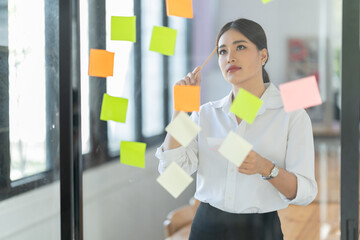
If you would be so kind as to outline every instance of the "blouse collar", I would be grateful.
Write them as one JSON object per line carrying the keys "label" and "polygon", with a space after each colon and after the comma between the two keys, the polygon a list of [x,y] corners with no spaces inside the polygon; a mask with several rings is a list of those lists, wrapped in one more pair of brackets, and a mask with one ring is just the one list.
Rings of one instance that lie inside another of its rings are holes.
{"label": "blouse collar", "polygon": [[[271,83],[266,83],[264,84],[266,89],[260,99],[264,102],[256,115],[260,115],[264,113],[266,109],[275,109],[282,108],[283,106],[282,100],[279,91],[274,84],[270,82]],[[230,93],[226,96],[218,101],[210,102],[211,106],[215,108],[223,108],[224,111],[230,113],[230,109],[232,104],[232,91],[230,91]]]}

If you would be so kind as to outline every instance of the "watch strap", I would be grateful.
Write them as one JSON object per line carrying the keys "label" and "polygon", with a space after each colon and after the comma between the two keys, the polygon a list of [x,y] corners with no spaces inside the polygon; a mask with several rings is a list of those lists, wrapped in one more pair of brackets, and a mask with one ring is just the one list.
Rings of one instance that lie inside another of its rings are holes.
{"label": "watch strap", "polygon": [[276,164],[273,162],[274,166],[271,171],[269,175],[269,176],[266,177],[262,176],[262,179],[267,180],[269,180],[276,177],[278,174],[279,170]]}

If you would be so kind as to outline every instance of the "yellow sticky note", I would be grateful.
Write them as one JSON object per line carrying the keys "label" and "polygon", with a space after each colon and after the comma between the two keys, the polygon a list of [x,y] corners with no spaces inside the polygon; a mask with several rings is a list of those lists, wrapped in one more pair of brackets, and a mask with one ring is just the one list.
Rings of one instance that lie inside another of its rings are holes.
{"label": "yellow sticky note", "polygon": [[166,4],[167,14],[169,16],[175,16],[187,18],[193,18],[193,11],[192,4],[192,0],[166,0]]}
{"label": "yellow sticky note", "polygon": [[114,97],[109,95],[105,93],[103,96],[102,106],[101,111],[100,119],[104,121],[112,120],[118,122],[125,123],[126,119],[127,110],[128,104],[128,99],[118,97]]}
{"label": "yellow sticky note", "polygon": [[89,64],[89,69],[88,74],[89,76],[102,77],[113,76],[114,61],[114,57],[115,53],[100,49],[90,49]]}
{"label": "yellow sticky note", "polygon": [[259,98],[245,90],[241,88],[238,93],[231,106],[230,111],[232,112],[240,118],[244,120],[250,124],[252,124],[260,108],[263,103],[263,101],[259,99]]}
{"label": "yellow sticky note", "polygon": [[120,40],[127,41],[136,42],[136,16],[129,17],[113,16],[111,18],[111,40]]}
{"label": "yellow sticky note", "polygon": [[231,130],[221,145],[218,151],[221,154],[227,159],[238,167],[240,166],[251,150],[253,146],[240,136]]}
{"label": "yellow sticky note", "polygon": [[157,178],[157,182],[163,187],[175,198],[177,198],[189,185],[193,180],[193,178],[186,173],[179,165],[174,162],[172,162],[161,175]]}
{"label": "yellow sticky note", "polygon": [[166,27],[161,27],[155,26],[154,25],[150,44],[150,48],[149,50],[153,51],[158,52],[164,55],[173,56],[175,51],[176,38],[177,34],[177,30]]}
{"label": "yellow sticky note", "polygon": [[120,159],[121,163],[128,165],[134,166],[136,167],[145,168],[145,159],[146,143],[137,142],[121,141],[120,152]]}
{"label": "yellow sticky note", "polygon": [[201,129],[197,124],[193,122],[187,114],[183,112],[180,112],[176,117],[165,129],[169,134],[173,137],[182,145],[186,147],[196,136]]}
{"label": "yellow sticky note", "polygon": [[265,4],[273,0],[262,0],[263,4]]}

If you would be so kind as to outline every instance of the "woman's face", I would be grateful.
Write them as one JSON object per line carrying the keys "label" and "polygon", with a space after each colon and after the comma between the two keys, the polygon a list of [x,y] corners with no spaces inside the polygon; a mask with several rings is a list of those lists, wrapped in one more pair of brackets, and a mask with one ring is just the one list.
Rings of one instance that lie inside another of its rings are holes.
{"label": "woman's face", "polygon": [[258,50],[256,45],[253,43],[241,33],[239,31],[232,29],[228,29],[220,38],[218,44],[218,63],[225,79],[232,84],[236,86],[240,86],[243,82],[244,83],[252,80],[261,79],[262,82],[262,65],[266,62],[267,56],[267,49]]}

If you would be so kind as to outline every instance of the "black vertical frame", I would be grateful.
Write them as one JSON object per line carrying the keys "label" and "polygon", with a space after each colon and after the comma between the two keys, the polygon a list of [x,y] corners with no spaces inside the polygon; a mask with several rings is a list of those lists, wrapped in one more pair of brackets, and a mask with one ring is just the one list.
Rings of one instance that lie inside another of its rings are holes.
{"label": "black vertical frame", "polygon": [[136,67],[136,71],[134,73],[134,79],[135,77],[134,86],[134,106],[136,106],[135,111],[135,117],[136,121],[135,126],[135,138],[139,141],[143,141],[142,128],[143,124],[142,119],[142,95],[141,91],[142,81],[142,65],[141,58],[142,52],[141,45],[142,47],[141,24],[142,21],[141,16],[141,0],[134,0],[134,14],[136,17],[136,42],[134,45],[134,63]]}
{"label": "black vertical frame", "polygon": [[71,0],[63,0],[59,2],[59,79],[60,115],[60,188],[61,194],[60,198],[61,222],[61,240],[74,239],[74,216],[73,212],[74,208],[73,183],[73,140],[72,135],[73,131],[73,127],[72,84],[71,68],[72,58],[72,18],[73,8]]}
{"label": "black vertical frame", "polygon": [[[8,46],[0,46],[0,200],[8,196],[10,187],[10,150],[9,127],[9,60],[9,51]],[[2,8],[7,9],[8,7],[8,3],[4,1]],[[6,11],[6,15],[5,19],[8,19],[8,11]],[[8,25],[7,21],[1,24]]]}
{"label": "black vertical frame", "polygon": [[341,240],[353,240],[358,239],[359,214],[359,123],[360,93],[360,74],[359,61],[360,57],[359,20],[360,10],[359,0],[343,0],[342,45],[342,104],[341,111]]}
{"label": "black vertical frame", "polygon": [[0,200],[8,195],[10,187],[10,152],[9,129],[9,85],[8,56],[9,54],[8,47],[4,46],[0,46],[0,107],[2,114],[0,114]]}
{"label": "black vertical frame", "polygon": [[59,85],[60,107],[60,181],[61,237],[62,240],[68,239],[83,240],[83,234],[82,171],[81,130],[80,73],[80,41],[79,1],[75,0],[62,0],[59,4]]}
{"label": "black vertical frame", "polygon": [[[170,89],[169,82],[169,56],[163,55],[163,97],[164,121],[164,128],[169,122],[169,95],[169,91],[173,91]],[[164,26],[168,27],[169,25],[165,1],[162,1],[162,20],[163,26]]]}
{"label": "black vertical frame", "polygon": [[72,56],[73,61],[72,64],[72,76],[73,78],[72,82],[73,88],[72,92],[73,100],[73,155],[74,193],[74,232],[75,238],[73,239],[79,240],[83,240],[83,201],[82,174],[83,170],[82,151],[81,124],[81,77],[80,68],[81,70],[80,57],[80,10],[79,1],[77,0],[72,2],[73,6],[72,23],[72,49],[73,47]]}

